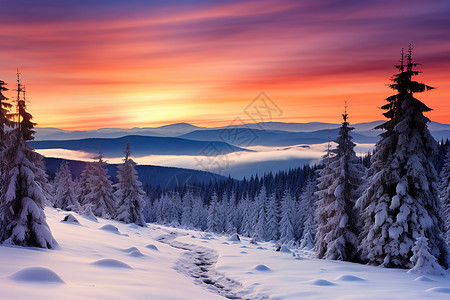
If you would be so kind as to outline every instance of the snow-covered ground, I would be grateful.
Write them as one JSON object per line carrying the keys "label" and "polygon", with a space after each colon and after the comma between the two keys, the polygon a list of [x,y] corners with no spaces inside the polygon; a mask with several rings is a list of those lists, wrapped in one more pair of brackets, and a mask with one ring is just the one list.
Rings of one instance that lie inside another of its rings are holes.
{"label": "snow-covered ground", "polygon": [[57,298],[72,299],[222,299],[226,297],[240,299],[450,299],[450,270],[443,276],[408,274],[406,270],[388,269],[343,262],[312,259],[310,251],[275,251],[275,246],[271,243],[250,244],[249,239],[243,238],[238,242],[227,236],[218,236],[206,233],[154,225],[144,228],[112,221],[99,219],[98,223],[75,214],[81,225],[61,221],[68,213],[46,208],[48,223],[59,246],[51,250],[4,246],[0,246],[0,277],[1,299]]}

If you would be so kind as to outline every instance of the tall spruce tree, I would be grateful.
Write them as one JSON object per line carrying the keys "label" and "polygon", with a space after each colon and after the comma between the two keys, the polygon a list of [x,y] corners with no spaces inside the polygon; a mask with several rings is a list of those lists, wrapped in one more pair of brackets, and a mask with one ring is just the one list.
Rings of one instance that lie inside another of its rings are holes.
{"label": "tall spruce tree", "polygon": [[211,232],[220,233],[223,231],[223,226],[221,226],[221,220],[219,220],[219,216],[220,205],[218,202],[218,197],[215,191],[211,198],[209,207],[208,211],[207,224],[207,230]]}
{"label": "tall spruce tree", "polygon": [[317,257],[335,260],[355,261],[358,242],[358,232],[354,207],[356,200],[359,196],[359,188],[363,183],[362,179],[364,175],[363,166],[359,164],[354,149],[355,145],[352,141],[352,137],[350,133],[353,128],[349,127],[347,111],[343,115],[343,122],[341,126],[336,140],[337,148],[333,150],[334,156],[328,167],[331,172],[327,181],[330,180],[329,184],[319,193],[319,197],[326,198],[327,203],[322,203],[323,207],[322,212],[326,214],[320,218],[320,222],[325,222],[325,224],[321,224],[321,235],[325,238],[316,241],[325,245],[318,246],[323,250],[317,253]]}
{"label": "tall spruce tree", "polygon": [[317,214],[317,230],[314,247],[316,257],[320,258],[324,258],[327,251],[327,242],[326,238],[328,233],[332,231],[331,223],[327,221],[333,217],[332,212],[330,209],[330,204],[332,204],[334,199],[334,191],[329,187],[332,185],[334,178],[334,171],[331,167],[331,163],[336,160],[336,158],[330,149],[330,143],[328,143],[327,152],[323,157],[321,163],[324,167],[318,172],[319,174],[317,181],[317,190],[316,194],[318,198],[316,216]]}
{"label": "tall spruce tree", "polygon": [[[78,201],[84,210],[84,207],[88,204],[86,199],[87,195],[91,193],[91,188],[89,182],[89,178],[94,175],[93,174],[95,168],[94,167],[94,163],[90,162],[86,162],[85,166],[81,174],[81,176],[78,182],[77,190],[76,192]],[[55,181],[57,181],[57,178],[55,178]]]}
{"label": "tall spruce tree", "polygon": [[125,157],[122,164],[118,166],[117,177],[119,181],[116,185],[117,191],[116,190],[117,207],[118,207],[115,215],[115,219],[128,223],[134,223],[140,226],[146,226],[143,214],[143,211],[146,204],[144,197],[145,193],[142,189],[142,184],[139,180],[135,166],[136,164],[131,157],[130,143],[127,141],[125,152],[124,151]]}
{"label": "tall spruce tree", "polygon": [[279,230],[280,232],[280,243],[285,244],[290,246],[294,243],[295,235],[293,221],[294,223],[294,214],[295,204],[290,193],[288,189],[286,189],[283,195],[281,202],[281,217]]}
{"label": "tall spruce tree", "polygon": [[410,260],[415,242],[423,233],[428,240],[431,254],[436,257],[439,263],[444,267],[448,267],[448,251],[442,235],[443,223],[439,213],[439,201],[438,178],[431,160],[437,151],[437,144],[427,128],[428,118],[423,114],[431,110],[413,95],[433,88],[412,79],[421,72],[414,69],[418,64],[413,62],[411,45],[405,60],[402,50],[401,64],[395,67],[400,71],[392,78],[393,83],[389,86],[398,93],[387,98],[388,103],[381,107],[387,111],[383,114],[389,120],[376,128],[385,130],[380,135],[381,139],[377,142],[368,175],[368,186],[357,203],[364,226],[361,236],[362,240],[359,248],[363,260],[373,264],[389,267],[409,268],[413,266]]}
{"label": "tall spruce tree", "polygon": [[266,236],[266,240],[272,241],[276,241],[279,239],[280,233],[279,235],[280,219],[280,211],[279,204],[274,193],[273,193],[268,197],[267,206],[267,213]]}
{"label": "tall spruce tree", "polygon": [[302,212],[303,230],[300,241],[299,248],[305,248],[312,249],[314,246],[314,242],[317,230],[316,212],[317,208],[317,197],[315,193],[317,190],[316,178],[313,177],[309,179],[300,199],[300,207]]}
{"label": "tall spruce tree", "polygon": [[42,157],[29,146],[26,142],[33,139],[34,132],[33,128],[36,124],[32,122],[32,115],[26,111],[25,97],[20,97],[23,90],[18,76],[18,95],[17,99],[18,115],[19,119],[15,128],[5,134],[5,139],[7,140],[6,147],[2,152],[2,192],[0,204],[0,214],[3,219],[2,229],[0,241],[9,244],[24,246],[29,246],[47,248],[51,248],[56,244],[46,220],[44,209],[46,201],[45,193],[43,189],[47,177],[43,168]]}
{"label": "tall spruce tree", "polygon": [[116,200],[113,191],[112,183],[109,178],[109,176],[105,167],[106,163],[103,159],[101,152],[98,157],[98,161],[92,164],[92,168],[90,176],[88,179],[89,192],[86,196],[84,205],[90,206],[92,213],[96,216],[108,219],[112,218],[115,214],[116,208]]}
{"label": "tall spruce tree", "polygon": [[447,149],[443,167],[442,168],[440,176],[441,176],[440,189],[440,195],[442,211],[445,223],[445,236],[447,244],[450,248],[450,145]]}
{"label": "tall spruce tree", "polygon": [[61,209],[71,211],[79,211],[79,204],[76,198],[74,190],[74,186],[71,173],[69,169],[68,162],[66,161],[61,164],[60,169],[57,174],[58,180],[55,180],[56,186],[56,191],[54,199],[54,206]]}

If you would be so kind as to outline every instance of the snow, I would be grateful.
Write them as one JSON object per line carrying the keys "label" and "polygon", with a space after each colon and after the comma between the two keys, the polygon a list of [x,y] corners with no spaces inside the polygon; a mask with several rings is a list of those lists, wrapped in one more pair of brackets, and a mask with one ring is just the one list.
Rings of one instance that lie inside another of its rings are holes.
{"label": "snow", "polygon": [[[2,298],[9,299],[42,298],[93,299],[223,299],[224,293],[219,297],[218,291],[230,288],[231,294],[250,299],[448,299],[450,292],[450,271],[445,271],[445,276],[415,274],[399,269],[389,269],[346,262],[314,259],[311,251],[292,248],[291,254],[276,251],[277,245],[270,242],[260,242],[256,245],[250,243],[250,238],[240,236],[241,242],[229,242],[230,235],[219,235],[150,224],[146,227],[131,227],[127,224],[99,218],[97,223],[71,213],[83,223],[80,227],[62,221],[67,212],[46,208],[47,221],[58,244],[53,250],[12,246],[0,246],[0,285],[2,289]],[[123,234],[113,234],[98,228],[110,224]],[[229,287],[216,287],[229,280]],[[196,276],[208,276],[203,280],[194,277],[194,272],[198,272]],[[188,249],[184,250],[170,245],[167,236],[171,244]],[[204,274],[201,268],[207,268]],[[161,237],[167,238],[164,243]]]}
{"label": "snow", "polygon": [[103,259],[96,261],[93,263],[92,264],[96,266],[111,268],[134,269],[131,266],[121,261],[114,259]]}
{"label": "snow", "polygon": [[24,282],[49,283],[64,283],[64,281],[53,271],[47,268],[39,267],[29,267],[21,270],[17,272],[10,276],[11,279],[15,281]]}

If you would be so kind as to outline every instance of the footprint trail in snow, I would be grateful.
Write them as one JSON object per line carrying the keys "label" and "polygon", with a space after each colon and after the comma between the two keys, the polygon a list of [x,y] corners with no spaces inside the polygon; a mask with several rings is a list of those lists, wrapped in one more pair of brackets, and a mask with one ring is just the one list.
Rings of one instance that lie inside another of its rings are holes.
{"label": "footprint trail in snow", "polygon": [[265,295],[249,295],[248,291],[244,290],[242,285],[238,282],[223,275],[216,271],[214,267],[217,261],[218,256],[214,250],[208,248],[176,241],[175,239],[183,234],[172,232],[168,235],[164,235],[156,239],[160,242],[170,245],[171,247],[187,251],[177,263],[175,269],[179,272],[187,276],[193,277],[196,284],[203,286],[212,292],[229,299],[269,299],[269,297]]}

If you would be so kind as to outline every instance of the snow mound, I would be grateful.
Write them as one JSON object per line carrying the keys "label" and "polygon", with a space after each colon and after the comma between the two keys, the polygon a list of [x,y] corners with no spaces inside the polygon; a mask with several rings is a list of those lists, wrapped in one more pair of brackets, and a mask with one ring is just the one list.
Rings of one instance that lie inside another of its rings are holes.
{"label": "snow mound", "polygon": [[255,249],[261,250],[265,250],[267,249],[261,246],[260,246]]}
{"label": "snow mound", "polygon": [[249,252],[243,251],[239,252],[242,254],[247,254]]}
{"label": "snow mound", "polygon": [[279,251],[280,252],[287,253],[291,253],[291,251],[286,245],[282,245]]}
{"label": "snow mound", "polygon": [[152,244],[149,244],[145,247],[154,251],[159,251],[159,250],[156,246]]}
{"label": "snow mound", "polygon": [[220,244],[229,245],[229,243],[227,242],[223,242]]}
{"label": "snow mound", "polygon": [[99,228],[101,230],[107,231],[112,233],[119,234],[120,234],[120,233],[117,227],[114,226],[110,224],[106,224],[108,225],[105,225]]}
{"label": "snow mound", "polygon": [[351,275],[341,275],[337,277],[336,280],[341,281],[353,282],[358,281],[365,281],[365,280],[359,277]]}
{"label": "snow mound", "polygon": [[228,237],[228,241],[235,242],[240,242],[240,239],[238,234],[233,234],[229,239]]}
{"label": "snow mound", "polygon": [[81,225],[76,217],[71,214],[69,214],[65,216],[61,222],[73,224],[77,225]]}
{"label": "snow mound", "polygon": [[270,271],[272,270],[268,267],[262,264],[261,264],[254,266],[253,269],[259,271]]}
{"label": "snow mound", "polygon": [[11,275],[10,278],[15,281],[25,282],[46,283],[65,283],[55,272],[47,268],[41,267],[29,267],[21,270]]}
{"label": "snow mound", "polygon": [[128,253],[128,256],[133,257],[142,257],[146,256],[137,248],[135,247],[131,247],[129,248],[121,250],[126,253]]}
{"label": "snow mound", "polygon": [[133,269],[131,266],[121,261],[113,259],[103,259],[96,261],[91,264],[98,266],[112,268],[132,269]]}
{"label": "snow mound", "polygon": [[318,279],[310,281],[309,282],[310,284],[318,286],[334,286],[335,284],[329,281],[322,279]]}
{"label": "snow mound", "polygon": [[442,287],[436,287],[428,289],[427,288],[426,292],[434,292],[441,293],[450,294],[450,288]]}
{"label": "snow mound", "polygon": [[143,257],[146,255],[142,254],[142,252],[137,249],[135,250],[134,250],[128,253],[130,254],[127,254],[131,257]]}
{"label": "snow mound", "polygon": [[131,248],[124,249],[121,251],[128,253],[136,251],[138,251],[140,250],[136,247],[129,247]]}
{"label": "snow mound", "polygon": [[430,282],[434,282],[436,281],[428,277],[424,276],[420,276],[415,279],[413,280],[417,281]]}

